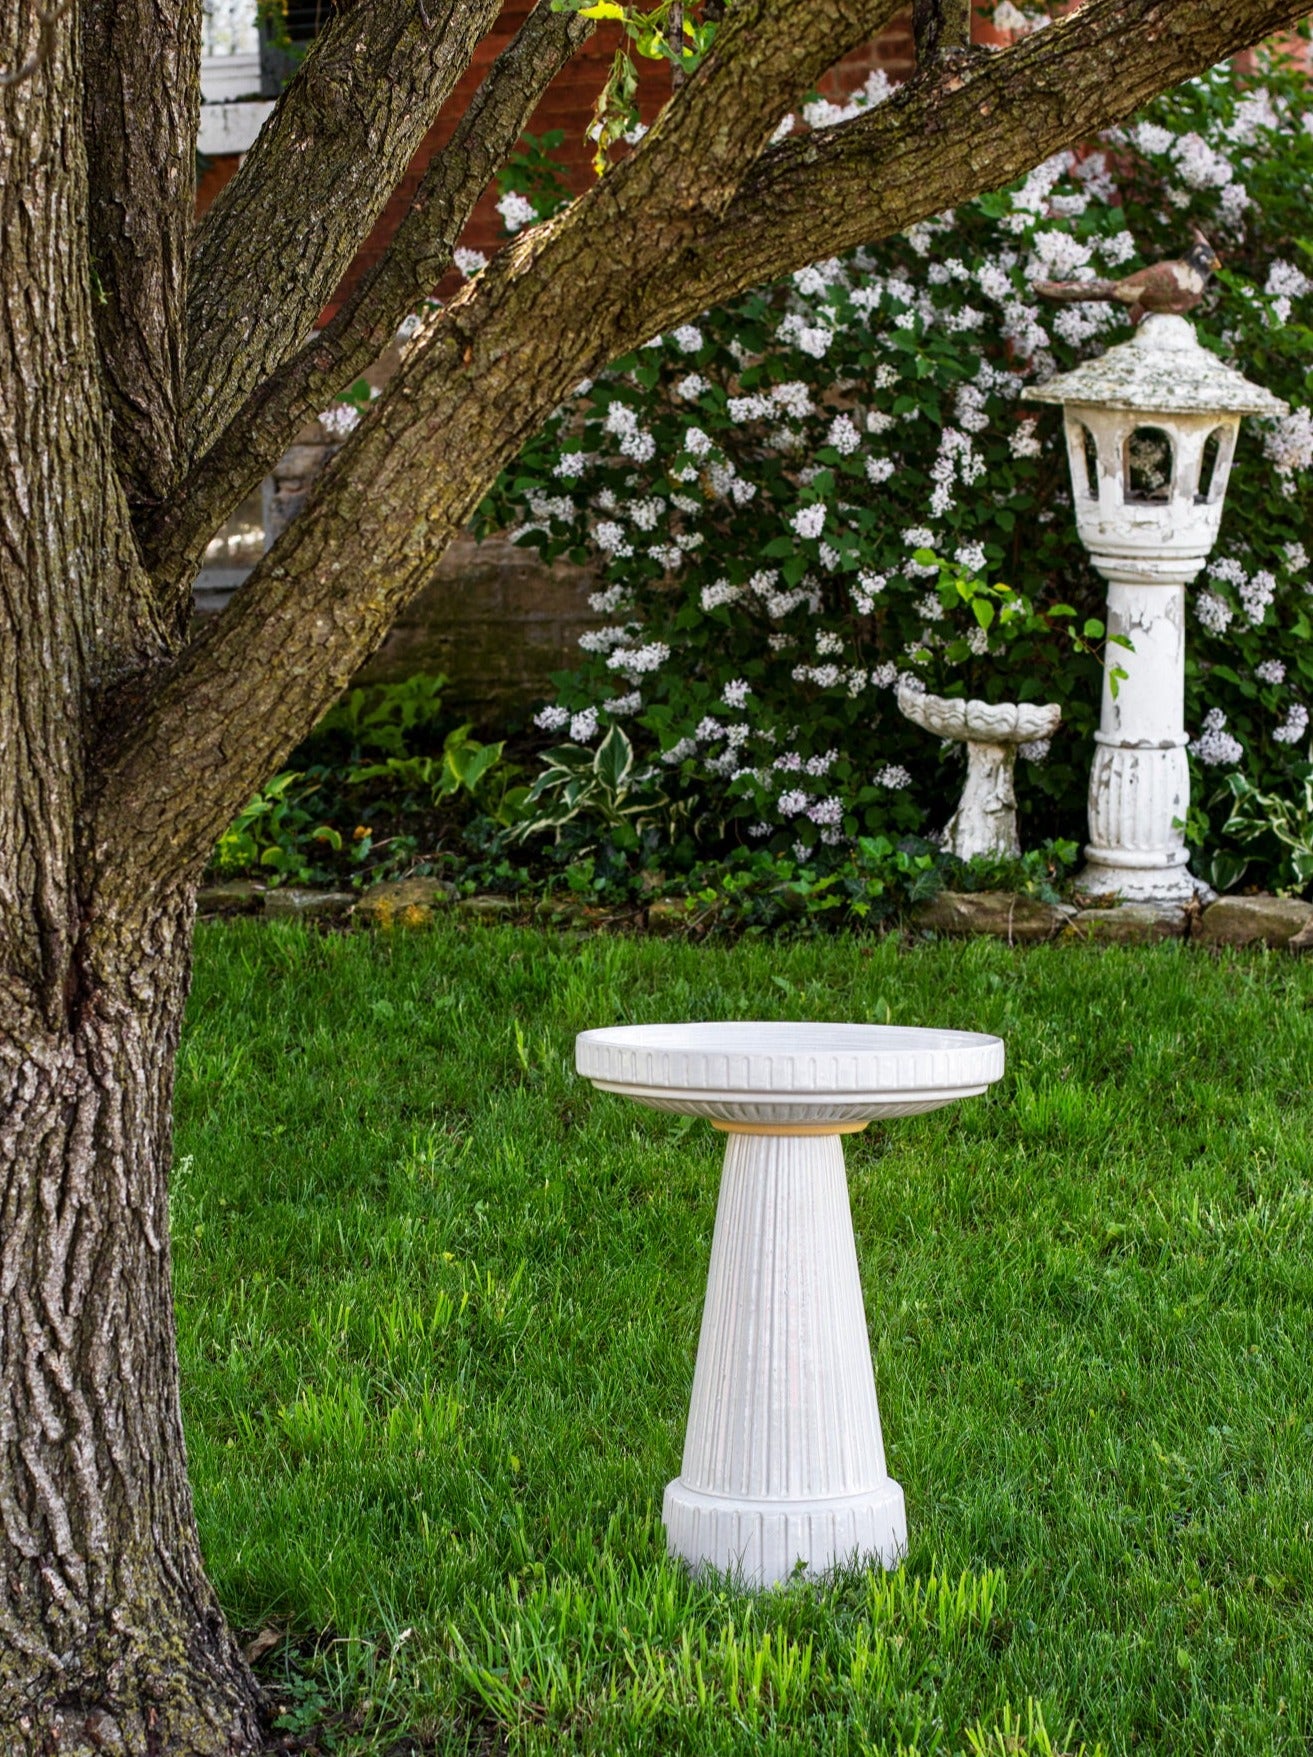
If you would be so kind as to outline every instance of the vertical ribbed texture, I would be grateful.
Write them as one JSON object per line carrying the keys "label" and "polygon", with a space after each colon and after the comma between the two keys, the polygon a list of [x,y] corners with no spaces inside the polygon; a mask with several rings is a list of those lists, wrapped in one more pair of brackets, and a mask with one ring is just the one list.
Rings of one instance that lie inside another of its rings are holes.
{"label": "vertical ribbed texture", "polygon": [[1186,751],[1178,746],[1161,749],[1131,749],[1104,743],[1096,746],[1089,791],[1090,848],[1094,859],[1099,851],[1144,856],[1143,865],[1175,864],[1180,860],[1184,833],[1173,825],[1184,820],[1189,801],[1189,772]]}
{"label": "vertical ribbed texture", "polygon": [[727,1144],[682,1473],[687,1488],[730,1497],[799,1499],[854,1494],[885,1483],[886,1469],[840,1139],[835,1136],[805,1137],[734,1134]]}

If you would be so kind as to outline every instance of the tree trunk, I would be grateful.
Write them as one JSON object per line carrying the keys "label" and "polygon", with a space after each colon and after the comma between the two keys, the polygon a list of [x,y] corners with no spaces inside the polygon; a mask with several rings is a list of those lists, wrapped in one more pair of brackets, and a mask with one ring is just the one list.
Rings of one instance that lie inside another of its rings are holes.
{"label": "tree trunk", "polygon": [[0,1721],[4,1751],[229,1757],[261,1749],[260,1697],[203,1572],[186,1472],[171,1295],[167,1205],[173,1066],[189,970],[191,905],[174,902],[112,977],[91,976],[67,1008],[67,1024],[56,1030],[0,993],[0,1226]]}
{"label": "tree trunk", "polygon": [[[4,1757],[245,1757],[261,1748],[260,1695],[203,1573],[185,1464],[171,1295],[167,1203],[173,1065],[188,977],[193,906],[189,874],[147,886],[129,855],[107,868],[95,861],[86,826],[109,736],[99,713],[106,692],[165,663],[168,639],[131,539],[125,495],[116,472],[95,331],[77,27],[67,7],[39,26],[33,7],[0,5],[0,68],[31,71],[0,90],[0,731],[0,1750]],[[147,409],[149,432],[165,431],[168,414]]]}

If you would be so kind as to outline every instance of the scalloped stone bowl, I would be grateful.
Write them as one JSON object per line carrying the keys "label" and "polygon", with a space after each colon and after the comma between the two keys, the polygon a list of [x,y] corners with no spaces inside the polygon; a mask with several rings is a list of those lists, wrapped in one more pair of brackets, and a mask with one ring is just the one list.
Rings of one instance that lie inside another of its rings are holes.
{"label": "scalloped stone bowl", "polygon": [[896,702],[903,715],[934,735],[959,741],[1004,744],[1021,744],[1052,736],[1061,721],[1061,705],[1055,704],[1021,703],[989,703],[976,699],[947,698],[900,688]]}
{"label": "scalloped stone bowl", "polygon": [[985,1091],[1005,1070],[1002,1040],[977,1033],[853,1024],[732,1022],[618,1027],[582,1032],[576,1040],[576,1070],[598,1087],[656,1109],[706,1118],[728,1135],[681,1475],[666,1488],[663,1511],[670,1551],[696,1568],[711,1566],[749,1585],[771,1585],[853,1560],[895,1565],[907,1549],[903,1490],[887,1473],[840,1138],[874,1119],[914,1116]]}

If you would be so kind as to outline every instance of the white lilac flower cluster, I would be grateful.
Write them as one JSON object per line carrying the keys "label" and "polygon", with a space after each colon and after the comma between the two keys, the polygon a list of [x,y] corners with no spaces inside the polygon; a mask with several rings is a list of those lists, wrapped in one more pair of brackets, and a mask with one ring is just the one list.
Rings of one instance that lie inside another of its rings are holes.
{"label": "white lilac flower cluster", "polygon": [[470,279],[488,265],[488,258],[482,251],[461,247],[453,252],[452,262],[464,279]]}
{"label": "white lilac flower cluster", "polygon": [[1212,708],[1205,714],[1201,733],[1190,743],[1189,750],[1206,767],[1233,766],[1241,761],[1244,755],[1243,747],[1236,738],[1226,731],[1226,715],[1221,708]]}
{"label": "white lilac flower cluster", "polygon": [[[1276,595],[1277,583],[1275,574],[1269,569],[1257,569],[1250,573],[1235,556],[1221,557],[1209,566],[1208,576],[1212,581],[1228,584],[1235,588],[1241,607],[1250,626],[1257,627],[1263,623]],[[1230,620],[1230,606],[1214,594],[1204,594],[1215,599],[1207,611],[1199,610],[1200,620],[1215,633],[1223,632]]]}
{"label": "white lilac flower cluster", "polygon": [[1272,738],[1279,743],[1292,745],[1303,742],[1308,729],[1310,716],[1308,709],[1303,703],[1292,703],[1282,724],[1272,731]]}
{"label": "white lilac flower cluster", "polygon": [[537,213],[533,203],[525,196],[516,192],[507,192],[501,196],[496,205],[507,231],[513,235],[536,221]]}
{"label": "white lilac flower cluster", "polygon": [[1282,485],[1288,489],[1293,488],[1296,474],[1308,471],[1313,465],[1313,411],[1306,407],[1300,407],[1271,422],[1264,440],[1264,453],[1275,466]]}
{"label": "white lilac flower cluster", "polygon": [[331,441],[341,442],[358,426],[361,418],[359,410],[351,403],[339,402],[320,412],[318,419],[320,425]]}
{"label": "white lilac flower cluster", "polygon": [[[1035,281],[1105,277],[1184,250],[1195,222],[1220,240],[1247,235],[1246,255],[1223,243],[1232,279],[1193,317],[1213,347],[1289,401],[1289,415],[1246,425],[1230,480],[1222,551],[1190,593],[1192,755],[1204,768],[1243,762],[1254,775],[1306,739],[1299,632],[1308,613],[1313,423],[1295,353],[1273,348],[1271,330],[1313,319],[1313,272],[1293,250],[1252,245],[1268,207],[1285,200],[1271,236],[1300,236],[1297,193],[1313,174],[1313,129],[1300,128],[1313,88],[1295,71],[1243,78],[1223,67],[1156,104],[1148,117],[1035,167],[1005,198],[921,221],[900,238],[806,267],[735,305],[682,324],[579,387],[515,470],[506,523],[550,557],[587,553],[600,571],[588,600],[600,623],[580,639],[581,668],[537,724],[555,734],[595,708],[598,728],[623,717],[640,759],[679,769],[679,787],[714,798],[713,820],[781,850],[942,819],[942,757],[896,710],[895,688],[996,695],[1022,639],[1023,664],[1066,709],[1044,808],[1079,836],[1084,818],[1085,748],[1097,708],[1086,659],[1062,630],[1105,615],[1106,590],[1076,545],[1059,422],[1022,402],[1025,388],[1127,336],[1124,312],[1107,305],[1042,303]],[[845,104],[819,100],[787,127],[825,128],[888,97],[881,76]],[[997,27],[1016,35],[1041,18],[1023,1],[997,7]],[[1075,604],[1075,624],[1030,613]],[[508,230],[530,218],[503,198]],[[1023,752],[1032,765],[1051,754],[1042,739]]]}
{"label": "white lilac flower cluster", "polygon": [[1262,292],[1273,301],[1266,321],[1271,325],[1283,325],[1290,321],[1295,300],[1304,298],[1313,288],[1313,281],[1294,265],[1278,257],[1270,266]]}

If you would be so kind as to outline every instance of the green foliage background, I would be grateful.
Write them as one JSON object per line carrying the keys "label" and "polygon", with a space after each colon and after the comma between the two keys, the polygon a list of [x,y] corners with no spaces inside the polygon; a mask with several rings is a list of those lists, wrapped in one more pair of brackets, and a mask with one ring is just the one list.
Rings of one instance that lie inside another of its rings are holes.
{"label": "green foliage background", "polygon": [[[1209,231],[1225,263],[1195,320],[1203,342],[1302,411],[1309,401],[1313,255],[1307,193],[1313,173],[1308,74],[1274,56],[1254,76],[1222,68],[1160,99],[1135,123],[908,234],[757,291],[622,359],[568,400],[483,507],[484,527],[511,527],[546,556],[598,564],[611,642],[562,678],[545,723],[591,745],[621,718],[641,761],[684,807],[682,841],[662,852],[677,861],[722,855],[744,845],[840,863],[859,834],[929,832],[944,822],[960,781],[960,751],[942,751],[898,714],[892,688],[870,680],[882,668],[918,676],[939,693],[1061,702],[1065,722],[1046,759],[1018,765],[1025,837],[1083,837],[1091,734],[1097,722],[1104,590],[1075,539],[1057,414],[1019,402],[1024,386],[1129,336],[1122,313],[1102,306],[1039,307],[1029,280],[1079,258],[1105,276],[1184,251],[1194,224]],[[1250,421],[1241,439],[1216,557],[1236,576],[1196,582],[1232,612],[1220,633],[1190,617],[1186,724],[1196,735],[1213,709],[1243,748],[1240,770],[1260,791],[1299,803],[1308,741],[1275,738],[1313,693],[1309,577],[1299,549],[1313,549],[1313,507],[1305,465],[1310,448],[1307,412],[1280,432]],[[1205,874],[1300,887],[1283,843],[1259,826],[1243,844],[1224,827],[1233,800],[1219,769],[1196,761],[1190,832]],[[931,510],[948,428],[962,435],[948,507]],[[1270,573],[1273,599],[1252,621],[1236,585]],[[798,602],[781,614],[749,582],[764,569]],[[800,535],[795,520],[809,508],[824,509],[820,536]],[[774,393],[801,386],[808,410],[791,417]],[[849,415],[858,443],[834,444],[835,419]],[[750,686],[740,708],[724,698],[731,682]],[[1256,675],[1274,660],[1285,669],[1280,684]],[[670,655],[643,670],[642,649]],[[739,594],[715,604],[718,582]]]}

